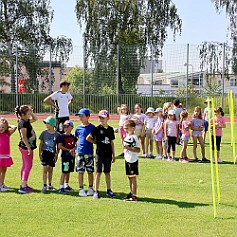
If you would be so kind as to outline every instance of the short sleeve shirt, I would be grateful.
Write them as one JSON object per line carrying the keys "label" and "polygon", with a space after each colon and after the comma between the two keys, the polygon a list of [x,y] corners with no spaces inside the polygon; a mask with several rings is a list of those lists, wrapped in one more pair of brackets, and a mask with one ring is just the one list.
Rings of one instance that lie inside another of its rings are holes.
{"label": "short sleeve shirt", "polygon": [[178,130],[177,132],[178,121],[174,120],[166,120],[167,132],[167,136],[173,137],[177,137],[178,133],[177,135]]}
{"label": "short sleeve shirt", "polygon": [[46,130],[42,132],[39,138],[42,142],[43,140],[42,150],[44,151],[48,151],[52,153],[56,153],[56,146],[58,139],[60,135],[59,133],[55,131],[54,133],[50,133]]}
{"label": "short sleeve shirt", "polygon": [[77,126],[76,130],[75,131],[75,137],[79,138],[78,139],[77,148],[77,154],[80,155],[86,154],[89,155],[93,155],[93,144],[87,141],[86,138],[95,128],[95,125],[94,125],[90,123],[89,125],[85,126],[81,124],[82,125]]}
{"label": "short sleeve shirt", "polygon": [[51,99],[55,101],[55,103],[59,108],[60,109],[58,113],[58,117],[60,118],[65,117],[69,117],[69,113],[68,102],[73,98],[69,92],[63,93],[60,91],[56,91],[50,95]]}
{"label": "short sleeve shirt", "polygon": [[[201,127],[204,123],[203,119],[197,118],[192,118],[191,122],[192,122],[194,128],[201,128]],[[202,135],[202,131],[194,131],[193,130],[192,135],[197,136],[197,135],[200,136]]]}
{"label": "short sleeve shirt", "polygon": [[[74,148],[77,141],[77,139],[74,135],[70,134],[70,135],[63,134],[61,135],[60,135],[58,139],[58,143],[59,143],[63,144],[61,145],[68,149],[72,149]],[[68,151],[66,151],[62,150],[62,156],[65,156]]]}
{"label": "short sleeve shirt", "polygon": [[144,123],[144,121],[146,117],[146,115],[142,113],[141,114],[137,115],[139,114],[134,114],[132,117],[133,120],[134,118],[136,125],[135,129],[137,129],[135,130],[142,129],[143,128],[143,124],[139,123],[139,124],[136,123],[140,122]]}
{"label": "short sleeve shirt", "polygon": [[[126,149],[124,149],[124,157],[127,162],[132,163],[136,162],[138,159],[138,153],[130,151]],[[135,134],[131,135],[127,135],[125,139],[128,140],[130,140],[132,136],[132,140],[133,138],[135,142],[136,143],[134,147],[139,148],[140,148],[140,144],[138,138]]]}
{"label": "short sleeve shirt", "polygon": [[27,149],[26,145],[25,145],[21,136],[20,130],[23,128],[26,128],[26,135],[31,149],[33,150],[37,148],[36,143],[36,135],[31,125],[30,120],[24,121],[26,120],[20,119],[18,122],[18,130],[20,134],[20,138],[19,147],[24,148],[22,149]]}
{"label": "short sleeve shirt", "polygon": [[158,119],[154,117],[152,118],[146,117],[145,120],[146,128],[148,129],[152,129],[154,126],[157,120]]}
{"label": "short sleeve shirt", "polygon": [[92,138],[95,138],[97,146],[96,153],[97,154],[103,156],[108,156],[108,157],[112,156],[112,147],[111,143],[115,138],[113,127],[109,126],[106,129],[104,126],[100,125],[96,127],[91,133]]}

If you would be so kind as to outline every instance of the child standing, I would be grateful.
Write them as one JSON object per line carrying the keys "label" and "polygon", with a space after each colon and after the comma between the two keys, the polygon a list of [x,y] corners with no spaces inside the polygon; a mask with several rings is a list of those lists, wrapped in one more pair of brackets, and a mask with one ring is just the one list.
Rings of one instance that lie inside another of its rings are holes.
{"label": "child standing", "polygon": [[11,166],[13,163],[12,157],[10,155],[10,136],[16,131],[17,127],[12,125],[9,125],[7,120],[4,118],[0,118],[0,192],[4,192],[8,190],[10,188],[4,184],[6,183],[4,183],[7,170],[7,168]]}
{"label": "child standing", "polygon": [[[91,124],[89,121],[90,116],[90,112],[87,108],[83,108],[79,110],[79,112],[75,115],[78,115],[81,122],[81,125],[77,126],[75,132],[75,137],[78,138],[77,151],[78,160],[77,161],[77,165],[76,169],[78,173],[79,187],[80,187],[79,192],[79,196],[83,197],[88,196],[93,196],[94,193],[93,188],[93,175],[94,169],[93,148],[93,144],[87,141],[86,138],[95,128],[95,125]],[[88,175],[88,179],[89,185],[87,193],[85,191],[83,187],[83,181],[85,169],[87,171]]]}
{"label": "child standing", "polygon": [[[154,109],[155,108],[149,107],[146,112],[147,117],[145,118],[144,125],[145,132],[146,136],[145,153],[145,157],[148,158],[154,158],[153,153],[153,144],[152,129],[153,129],[157,119],[154,117],[155,111],[154,113]],[[148,152],[150,146],[150,155]]]}
{"label": "child standing", "polygon": [[155,111],[156,116],[157,114],[157,120],[155,124],[153,130],[152,128],[153,139],[156,143],[156,147],[157,153],[156,159],[162,159],[163,157],[163,150],[162,143],[164,135],[164,121],[162,113],[163,108],[157,108]]}
{"label": "child standing", "polygon": [[60,188],[59,193],[62,194],[66,194],[66,191],[73,191],[73,190],[69,185],[70,172],[74,172],[75,162],[75,152],[77,144],[77,139],[73,134],[72,136],[71,132],[74,126],[72,121],[68,120],[66,120],[63,125],[65,133],[60,136],[58,140],[58,146],[62,151],[61,155],[62,161],[62,172],[60,180]]}
{"label": "child standing", "polygon": [[[210,119],[212,119],[212,101],[207,100],[204,102],[207,107],[204,110],[204,116],[203,114],[204,120],[204,134],[203,139],[204,137],[204,142],[205,144],[206,136],[206,132],[207,134],[209,124],[208,123],[209,117],[208,117],[209,115],[207,114],[210,114]],[[208,106],[208,101],[210,106],[209,108]]]}
{"label": "child standing", "polygon": [[[175,111],[173,110],[169,110],[168,113],[168,118],[165,122],[164,127],[164,132],[165,140],[168,141],[167,156],[168,161],[175,161],[175,155],[176,143],[178,139],[178,131],[179,131],[178,127],[178,123],[176,120]],[[170,157],[170,150],[172,147],[172,160]]]}
{"label": "child standing", "polygon": [[27,105],[21,105],[23,106],[18,106],[15,108],[15,112],[18,119],[18,129],[20,136],[19,149],[22,155],[22,160],[21,179],[22,183],[18,192],[22,194],[30,193],[34,190],[32,188],[28,186],[27,181],[28,183],[28,179],[33,163],[34,150],[37,148],[36,143],[36,136],[34,131],[31,125],[31,123],[35,122],[38,119],[34,113],[32,107]]}
{"label": "child standing", "polygon": [[105,175],[107,190],[106,196],[112,198],[116,197],[115,196],[111,189],[111,177],[110,179],[111,163],[115,163],[115,158],[114,141],[115,137],[114,135],[114,131],[112,127],[108,125],[109,116],[109,112],[106,110],[101,110],[98,115],[100,123],[87,137],[86,140],[97,145],[96,154],[96,168],[95,187],[95,191],[93,197],[94,199],[98,199],[100,197],[99,192],[99,186],[102,170],[102,166]]}
{"label": "child standing", "polygon": [[[56,124],[56,120],[54,117],[50,116],[43,121],[46,125],[47,130],[43,131],[40,136],[39,155],[41,163],[43,167],[43,187],[41,191],[41,192],[45,193],[47,191],[53,191],[57,190],[52,186],[52,181],[53,169],[57,160],[58,156],[58,153],[57,140],[60,135],[57,131],[55,131]],[[48,180],[48,186],[47,183],[47,178]]]}
{"label": "child standing", "polygon": [[188,112],[186,111],[182,111],[180,114],[181,119],[179,124],[181,133],[182,133],[182,137],[181,137],[183,145],[180,153],[180,162],[185,163],[189,162],[189,160],[187,156],[187,147],[190,136],[190,127],[191,125],[188,120]]}
{"label": "child standing", "polygon": [[135,128],[136,124],[133,120],[129,120],[125,122],[124,127],[125,130],[127,134],[126,138],[124,140],[124,153],[125,163],[126,175],[128,176],[130,187],[130,193],[123,199],[126,201],[137,201],[137,183],[136,176],[139,174],[138,169],[138,154],[140,151],[140,146],[138,138],[135,134]]}
{"label": "child standing", "polygon": [[[196,162],[209,162],[209,161],[205,156],[205,149],[204,142],[202,134],[204,126],[204,121],[202,118],[201,108],[198,105],[196,108],[195,106],[193,117],[191,121],[191,126],[193,142],[193,150],[194,160],[192,161]],[[201,161],[197,158],[197,154],[196,152],[197,146],[197,140],[198,140],[201,147],[202,159]]]}
{"label": "child standing", "polygon": [[140,140],[141,144],[142,152],[143,152],[143,156],[145,156],[145,135],[143,127],[144,127],[144,123],[146,116],[143,112],[142,105],[140,103],[136,103],[134,107],[135,111],[135,113],[132,117],[131,119],[135,121],[136,124],[135,133]]}
{"label": "child standing", "polygon": [[[224,162],[220,159],[220,147],[222,135],[222,128],[225,128],[226,126],[224,117],[224,113],[222,107],[216,107],[214,111],[214,121],[212,122],[215,122],[216,137],[216,141],[217,157],[218,163]],[[214,159],[214,135],[212,130],[212,141],[213,161]],[[213,129],[213,126],[212,127]]]}

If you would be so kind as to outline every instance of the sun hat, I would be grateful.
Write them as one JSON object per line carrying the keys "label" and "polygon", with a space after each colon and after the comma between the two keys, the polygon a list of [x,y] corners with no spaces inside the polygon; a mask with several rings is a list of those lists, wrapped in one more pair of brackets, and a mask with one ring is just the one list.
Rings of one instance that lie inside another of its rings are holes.
{"label": "sun hat", "polygon": [[74,127],[74,125],[72,121],[68,120],[67,119],[64,123],[64,125],[65,125],[69,126]]}
{"label": "sun hat", "polygon": [[168,115],[175,115],[175,111],[173,110],[169,110],[168,113]]}
{"label": "sun hat", "polygon": [[108,118],[107,117],[109,118],[109,112],[106,110],[101,110],[100,112],[99,110],[98,117]]}
{"label": "sun hat", "polygon": [[56,127],[56,119],[52,116],[47,117],[45,120],[42,121],[46,124],[49,124],[54,127]]}
{"label": "sun hat", "polygon": [[146,114],[150,113],[154,113],[154,108],[150,107],[149,107],[146,112]]}
{"label": "sun hat", "polygon": [[156,108],[155,113],[158,113],[163,111],[164,110],[160,107],[158,108]]}
{"label": "sun hat", "polygon": [[86,108],[83,108],[79,110],[78,113],[74,114],[76,115],[80,115],[85,114],[86,115],[90,115],[90,111]]}

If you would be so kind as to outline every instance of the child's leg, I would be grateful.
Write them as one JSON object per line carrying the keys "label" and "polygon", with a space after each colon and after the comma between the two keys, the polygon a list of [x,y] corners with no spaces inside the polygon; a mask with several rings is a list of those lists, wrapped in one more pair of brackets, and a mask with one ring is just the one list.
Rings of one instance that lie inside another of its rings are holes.
{"label": "child's leg", "polygon": [[89,187],[93,187],[93,178],[94,180],[93,173],[92,172],[88,172],[88,179]]}
{"label": "child's leg", "polygon": [[149,138],[147,135],[145,138],[145,153],[147,156],[148,152],[149,142]]}
{"label": "child's leg", "polygon": [[96,172],[95,181],[95,191],[98,191],[99,189],[100,180],[101,176],[101,172]]}
{"label": "child's leg", "polygon": [[111,181],[110,172],[106,172],[108,173],[103,173],[105,174],[105,178],[107,187],[107,190],[110,190],[111,188]]}
{"label": "child's leg", "polygon": [[157,143],[158,147],[158,154],[160,155],[164,154],[163,153],[162,141],[158,141]]}
{"label": "child's leg", "polygon": [[197,150],[197,137],[193,136],[193,155],[195,160],[197,157],[196,148]]}
{"label": "child's leg", "polygon": [[80,189],[81,188],[83,188],[84,174],[84,172],[79,172],[78,175],[78,180]]}
{"label": "child's leg", "polygon": [[153,141],[151,137],[149,140],[150,150],[150,154],[153,155]]}
{"label": "child's leg", "polygon": [[183,144],[181,152],[181,156],[179,157],[183,158],[186,158],[187,156],[187,149],[188,141],[183,141]]}
{"label": "child's leg", "polygon": [[33,161],[33,154],[34,154],[33,150],[31,155],[28,154],[28,150],[25,150],[21,148],[20,149],[22,156],[22,164],[23,162],[22,166],[21,173],[22,186],[23,188],[27,186],[27,183],[30,171],[32,167]]}
{"label": "child's leg", "polygon": [[52,183],[53,169],[53,167],[49,166],[48,167],[48,184],[51,185]]}
{"label": "child's leg", "polygon": [[170,153],[171,143],[171,139],[172,138],[168,137],[168,143],[167,154],[168,160],[170,157]]}
{"label": "child's leg", "polygon": [[66,173],[62,173],[60,179],[60,188],[63,188],[64,186],[64,184]]}
{"label": "child's leg", "polygon": [[2,186],[4,184],[6,172],[7,171],[7,167],[0,167],[0,186]]}
{"label": "child's leg", "polygon": [[132,176],[134,177],[129,177],[129,181],[131,193],[136,196],[137,192],[137,185],[136,176]]}
{"label": "child's leg", "polygon": [[143,154],[145,154],[145,137],[144,136],[140,136],[141,145]]}
{"label": "child's leg", "polygon": [[172,144],[171,142],[172,148],[172,159],[176,158],[175,157],[176,141],[178,139],[176,137],[172,137]]}
{"label": "child's leg", "polygon": [[47,184],[47,180],[48,168],[50,166],[47,165],[45,166],[43,166],[43,184],[46,185]]}
{"label": "child's leg", "polygon": [[202,157],[205,158],[205,150],[204,141],[202,136],[199,136],[198,138],[201,148]]}
{"label": "child's leg", "polygon": [[158,141],[155,141],[156,151],[158,155],[159,153],[159,148]]}

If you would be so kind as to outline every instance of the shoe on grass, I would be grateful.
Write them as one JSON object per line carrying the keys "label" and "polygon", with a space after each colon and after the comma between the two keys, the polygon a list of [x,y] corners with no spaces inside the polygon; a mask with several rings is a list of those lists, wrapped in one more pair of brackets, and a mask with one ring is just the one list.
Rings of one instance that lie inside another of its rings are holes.
{"label": "shoe on grass", "polygon": [[117,196],[111,191],[113,190],[108,190],[106,194],[107,197],[111,198],[115,198]]}
{"label": "shoe on grass", "polygon": [[60,188],[59,191],[60,194],[66,194],[66,192],[64,188]]}
{"label": "shoe on grass", "polygon": [[93,188],[89,187],[86,195],[89,196],[93,196],[94,192]]}
{"label": "shoe on grass", "polygon": [[63,189],[67,190],[65,191],[74,191],[73,187],[72,189],[69,185]]}
{"label": "shoe on grass", "polygon": [[80,188],[79,192],[79,196],[84,197],[88,196],[87,195],[84,189],[82,188]]}
{"label": "shoe on grass", "polygon": [[99,191],[95,191],[93,195],[93,199],[99,199],[100,198]]}
{"label": "shoe on grass", "polygon": [[42,190],[41,191],[42,193],[46,193],[47,191],[47,186],[43,186]]}

